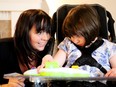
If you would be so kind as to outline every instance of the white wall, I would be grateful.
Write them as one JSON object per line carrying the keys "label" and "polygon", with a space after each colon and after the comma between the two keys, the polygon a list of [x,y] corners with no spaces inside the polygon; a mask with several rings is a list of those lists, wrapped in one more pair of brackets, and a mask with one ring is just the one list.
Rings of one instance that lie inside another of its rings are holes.
{"label": "white wall", "polygon": [[[96,4],[94,3],[98,4],[97,3],[102,5],[103,6],[109,11],[110,11],[115,21],[116,19],[116,15],[115,6],[116,0],[26,0],[28,1],[24,0],[0,0],[0,11],[10,11],[12,10],[14,12],[22,11],[30,8],[38,8],[38,9],[40,8],[47,12],[52,18],[53,13],[59,8],[57,7],[59,7],[64,4],[84,4],[82,3],[87,4],[85,3],[90,4],[94,4],[92,3]],[[13,16],[12,16],[14,20],[16,19],[17,20],[17,19],[19,15],[17,16],[18,15],[14,13],[13,14]],[[12,21],[12,27],[16,26],[15,25],[15,24],[14,22],[17,22],[15,21],[13,22]],[[115,32],[116,30],[116,22],[115,24]],[[15,14],[15,17],[14,15]]]}
{"label": "white wall", "polygon": [[19,16],[24,10],[31,9],[41,9],[42,0],[27,0],[29,1],[23,0],[0,0],[0,20],[11,20],[11,36],[13,36],[14,35],[15,27],[17,20]]}
{"label": "white wall", "polygon": [[[50,16],[52,16],[54,12],[58,9],[58,7],[64,4],[84,4],[82,3],[87,4],[85,3],[90,4],[100,4],[105,7],[108,11],[110,11],[115,21],[116,21],[116,13],[115,8],[116,4],[116,0],[46,0],[47,3],[49,8],[49,12]],[[116,22],[115,24],[115,33],[116,31]]]}

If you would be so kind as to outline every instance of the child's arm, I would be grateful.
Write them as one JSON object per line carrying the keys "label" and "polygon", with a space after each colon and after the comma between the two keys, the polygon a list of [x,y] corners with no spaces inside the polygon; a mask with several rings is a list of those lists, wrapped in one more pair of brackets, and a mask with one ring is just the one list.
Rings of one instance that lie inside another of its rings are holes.
{"label": "child's arm", "polygon": [[113,77],[111,76],[116,77],[116,55],[114,55],[110,60],[110,62],[112,69],[107,72],[105,76],[108,77]]}
{"label": "child's arm", "polygon": [[65,64],[66,57],[66,53],[62,50],[58,50],[58,51],[54,57],[54,59],[51,55],[47,55],[43,57],[41,65],[37,67],[37,71],[39,72],[39,70],[43,68],[44,66],[45,68],[45,63],[48,62],[56,61],[57,62],[59,66],[63,66],[64,62]]}
{"label": "child's arm", "polygon": [[60,48],[54,57],[54,61],[58,62],[59,66],[61,66],[62,67],[66,60],[66,53],[62,50]]}

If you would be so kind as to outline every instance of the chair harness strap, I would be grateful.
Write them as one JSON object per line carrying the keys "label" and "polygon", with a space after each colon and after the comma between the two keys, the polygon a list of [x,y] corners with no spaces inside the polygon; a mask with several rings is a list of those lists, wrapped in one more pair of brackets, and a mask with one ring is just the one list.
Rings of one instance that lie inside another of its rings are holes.
{"label": "chair harness strap", "polygon": [[104,41],[100,38],[98,38],[91,46],[87,48],[83,47],[83,48],[75,44],[74,44],[82,53],[82,55],[70,66],[75,65],[82,66],[83,65],[87,65],[94,66],[100,69],[104,74],[108,72],[106,70],[103,66],[102,68],[102,65],[97,62],[91,55],[93,51],[97,49],[98,47],[102,45]]}

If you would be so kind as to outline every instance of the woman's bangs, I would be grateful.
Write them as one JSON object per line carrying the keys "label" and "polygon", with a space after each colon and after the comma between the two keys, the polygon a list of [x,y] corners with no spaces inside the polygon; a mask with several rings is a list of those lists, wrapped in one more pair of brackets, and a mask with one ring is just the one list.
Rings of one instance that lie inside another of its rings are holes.
{"label": "woman's bangs", "polygon": [[36,18],[35,23],[36,29],[38,33],[42,31],[47,33],[51,34],[51,21],[46,19],[47,18],[45,18],[41,16],[42,17]]}

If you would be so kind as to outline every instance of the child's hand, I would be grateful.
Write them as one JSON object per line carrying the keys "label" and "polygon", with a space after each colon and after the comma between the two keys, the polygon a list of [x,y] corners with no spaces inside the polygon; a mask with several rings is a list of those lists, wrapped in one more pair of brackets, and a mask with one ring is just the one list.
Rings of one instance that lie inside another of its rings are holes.
{"label": "child's hand", "polygon": [[116,77],[116,68],[112,68],[112,69],[108,71],[105,75],[105,77]]}
{"label": "child's hand", "polygon": [[59,66],[57,62],[55,61],[49,61],[51,62],[46,62],[45,64],[45,68],[50,68],[48,69],[55,68],[59,68]]}
{"label": "child's hand", "polygon": [[51,55],[47,55],[43,57],[41,65],[37,67],[37,72],[41,71],[39,70],[45,67],[46,62],[52,62],[53,61],[53,57]]}

